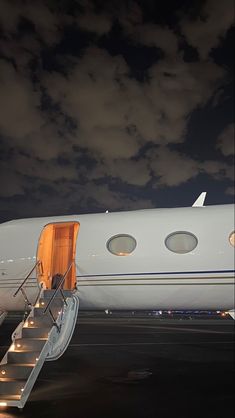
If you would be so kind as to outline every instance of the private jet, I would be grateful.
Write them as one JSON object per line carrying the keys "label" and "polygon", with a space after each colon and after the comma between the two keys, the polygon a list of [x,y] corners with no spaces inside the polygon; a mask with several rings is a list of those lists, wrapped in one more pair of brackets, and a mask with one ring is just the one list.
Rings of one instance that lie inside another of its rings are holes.
{"label": "private jet", "polygon": [[0,407],[12,406],[23,408],[45,361],[57,360],[65,351],[69,344],[76,324],[79,310],[227,310],[234,319],[234,250],[235,242],[234,219],[234,205],[226,205],[204,206],[206,193],[202,192],[192,207],[142,210],[128,212],[75,215],[13,220],[0,225],[0,324],[9,311],[26,311],[25,318],[18,325],[12,335],[12,343],[0,363]]}

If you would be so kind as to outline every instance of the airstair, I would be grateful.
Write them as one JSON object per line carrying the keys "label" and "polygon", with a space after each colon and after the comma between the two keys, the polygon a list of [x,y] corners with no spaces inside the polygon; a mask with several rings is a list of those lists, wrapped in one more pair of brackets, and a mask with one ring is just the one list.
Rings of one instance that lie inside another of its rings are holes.
{"label": "airstair", "polygon": [[[41,287],[36,301],[31,308],[27,318],[19,324],[13,333],[12,338],[13,342],[4,356],[0,364],[0,406],[14,406],[19,408],[23,408],[30,394],[34,384],[45,361],[57,360],[65,351],[68,346],[76,324],[79,306],[78,291],[64,290],[62,289],[65,278],[71,266],[70,266],[58,286],[56,290],[46,290]],[[29,307],[30,303],[25,292],[24,286],[29,274],[15,294],[15,295],[21,290]]]}

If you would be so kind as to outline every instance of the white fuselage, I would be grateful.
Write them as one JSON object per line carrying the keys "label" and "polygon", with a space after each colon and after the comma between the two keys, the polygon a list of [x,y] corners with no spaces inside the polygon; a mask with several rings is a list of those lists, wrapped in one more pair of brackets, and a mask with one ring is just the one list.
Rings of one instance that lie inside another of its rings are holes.
{"label": "white fuselage", "polygon": [[[0,310],[24,310],[24,300],[22,294],[13,299],[14,293],[35,263],[39,238],[44,227],[50,223],[61,222],[78,222],[80,226],[77,239],[76,252],[76,267],[77,287],[80,294],[80,309],[87,309],[202,309],[234,309],[234,248],[229,241],[229,236],[234,230],[234,205],[222,205],[202,207],[143,210],[130,212],[110,213],[16,220],[0,224]],[[198,243],[194,250],[181,254],[170,251],[165,244],[166,237],[177,231],[187,231],[196,236]],[[135,250],[127,256],[116,256],[108,251],[107,243],[111,237],[119,234],[128,234],[135,238],[137,244]],[[25,288],[28,298],[35,299],[38,292],[38,282],[34,271]]]}

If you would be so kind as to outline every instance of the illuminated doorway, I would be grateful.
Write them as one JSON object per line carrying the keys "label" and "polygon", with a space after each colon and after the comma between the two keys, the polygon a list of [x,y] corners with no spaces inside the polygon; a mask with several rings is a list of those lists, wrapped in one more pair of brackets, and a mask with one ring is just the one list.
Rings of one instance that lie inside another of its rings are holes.
{"label": "illuminated doorway", "polygon": [[55,223],[46,225],[41,234],[39,241],[37,255],[37,261],[40,261],[37,273],[39,283],[43,282],[43,286],[48,289],[52,289],[52,279],[54,275],[59,274],[64,275],[69,268],[71,265],[71,267],[66,277],[63,288],[66,289],[74,289],[76,285],[76,274],[75,257],[77,236],[80,224],[76,222],[62,222],[60,223]]}

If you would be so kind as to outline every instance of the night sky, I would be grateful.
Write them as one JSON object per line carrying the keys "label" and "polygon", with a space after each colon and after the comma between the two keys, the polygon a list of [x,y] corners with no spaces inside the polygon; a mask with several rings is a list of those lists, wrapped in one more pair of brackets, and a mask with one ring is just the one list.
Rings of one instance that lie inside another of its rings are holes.
{"label": "night sky", "polygon": [[207,204],[232,203],[234,196],[234,89],[233,85],[234,21],[234,0],[179,1],[135,0],[131,1],[91,0],[56,0],[40,1],[0,0],[0,222],[16,218],[55,215],[88,213],[160,207],[190,206],[202,191],[208,191]]}

